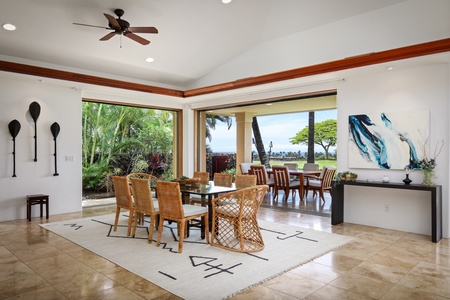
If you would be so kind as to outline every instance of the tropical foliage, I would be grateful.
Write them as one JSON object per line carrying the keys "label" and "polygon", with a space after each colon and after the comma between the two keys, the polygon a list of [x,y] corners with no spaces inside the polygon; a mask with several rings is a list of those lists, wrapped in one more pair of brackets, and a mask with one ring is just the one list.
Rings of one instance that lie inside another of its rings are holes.
{"label": "tropical foliage", "polygon": [[83,130],[82,143],[83,189],[102,190],[108,187],[108,178],[115,174],[124,175],[133,171],[148,172],[160,176],[164,174],[172,175],[173,139],[173,113],[168,111],[89,102],[83,102],[83,118],[82,122]]}
{"label": "tropical foliage", "polygon": [[216,126],[218,122],[227,124],[228,129],[230,129],[232,125],[232,118],[228,116],[219,115],[213,114],[206,114],[206,138],[211,142],[212,138],[211,130],[215,130]]}

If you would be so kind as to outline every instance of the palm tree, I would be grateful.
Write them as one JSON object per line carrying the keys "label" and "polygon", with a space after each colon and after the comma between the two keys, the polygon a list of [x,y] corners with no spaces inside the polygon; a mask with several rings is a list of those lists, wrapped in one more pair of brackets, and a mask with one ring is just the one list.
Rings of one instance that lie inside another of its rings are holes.
{"label": "palm tree", "polygon": [[315,117],[315,113],[316,112],[313,111],[309,112],[308,125],[309,130],[308,131],[308,143],[307,162],[309,163],[313,163],[315,162],[314,151],[314,140],[315,142],[314,135],[314,129]]}
{"label": "palm tree", "polygon": [[207,137],[210,142],[212,139],[211,130],[215,130],[215,127],[218,121],[219,122],[226,123],[229,130],[231,128],[232,124],[232,118],[228,116],[219,115],[213,114],[206,114],[206,139]]}
{"label": "palm tree", "polygon": [[265,150],[261,135],[259,128],[258,122],[256,117],[253,117],[252,122],[252,127],[253,133],[255,140],[255,144],[260,160],[261,164],[266,166],[269,167],[269,163]]}

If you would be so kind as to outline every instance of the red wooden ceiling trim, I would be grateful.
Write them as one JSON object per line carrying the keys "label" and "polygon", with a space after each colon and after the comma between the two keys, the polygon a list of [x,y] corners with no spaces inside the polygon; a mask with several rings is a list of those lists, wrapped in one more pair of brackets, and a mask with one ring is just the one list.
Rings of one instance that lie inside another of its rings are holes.
{"label": "red wooden ceiling trim", "polygon": [[57,79],[83,83],[110,87],[124,89],[156,94],[179,97],[183,97],[184,95],[183,91],[165,88],[130,82],[83,74],[64,71],[41,67],[15,63],[4,61],[0,61],[0,70],[4,71],[11,72]]}
{"label": "red wooden ceiling trim", "polygon": [[0,61],[0,70],[4,71],[51,78],[123,89],[177,97],[189,97],[213,93],[247,87],[304,77],[338,71],[393,61],[434,54],[446,52],[450,51],[450,38],[398,48],[379,52],[370,53],[329,62],[284,71],[253,77],[241,79],[234,81],[184,91],[118,80],[95,76],[64,71],[28,65],[4,61]]}
{"label": "red wooden ceiling trim", "polygon": [[376,64],[421,56],[428,55],[450,51],[450,38],[435,41],[394,49],[366,54],[329,62],[304,67],[265,75],[241,79],[236,81],[218,84],[185,91],[183,96],[189,97],[212,93],[264,84],[280,81],[315,75]]}

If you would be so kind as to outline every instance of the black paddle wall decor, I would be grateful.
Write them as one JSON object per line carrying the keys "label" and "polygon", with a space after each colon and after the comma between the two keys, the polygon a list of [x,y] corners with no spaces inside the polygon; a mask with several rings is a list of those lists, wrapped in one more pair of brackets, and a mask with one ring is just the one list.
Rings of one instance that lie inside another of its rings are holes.
{"label": "black paddle wall decor", "polygon": [[29,112],[35,123],[35,137],[34,135],[35,143],[35,155],[34,160],[36,163],[37,159],[37,120],[40,114],[41,110],[40,104],[36,102],[32,102],[29,107]]}
{"label": "black paddle wall decor", "polygon": [[54,151],[55,169],[55,173],[52,175],[57,176],[59,175],[57,171],[57,146],[56,139],[60,131],[60,125],[56,122],[55,122],[51,125],[50,129],[54,138]]}
{"label": "black paddle wall decor", "polygon": [[19,132],[21,128],[20,122],[19,121],[15,119],[16,120],[11,121],[8,126],[9,128],[10,133],[13,139],[13,150],[12,155],[13,153],[13,173],[12,177],[18,177],[16,176],[15,159],[15,139]]}

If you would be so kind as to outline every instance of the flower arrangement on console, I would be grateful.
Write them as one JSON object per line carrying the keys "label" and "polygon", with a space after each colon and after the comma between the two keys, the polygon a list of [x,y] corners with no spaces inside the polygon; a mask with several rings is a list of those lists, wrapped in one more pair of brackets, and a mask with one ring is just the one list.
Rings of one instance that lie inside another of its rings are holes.
{"label": "flower arrangement on console", "polygon": [[433,156],[430,156],[427,150],[428,140],[427,140],[422,144],[420,146],[423,154],[423,158],[415,163],[424,171],[424,175],[423,184],[426,185],[434,185],[434,181],[435,177],[434,170],[437,165],[436,160],[440,153],[444,145],[444,141],[438,141],[434,151]]}
{"label": "flower arrangement on console", "polygon": [[436,166],[436,160],[440,153],[444,145],[444,141],[437,142],[433,156],[431,158],[427,150],[428,140],[427,140],[422,144],[420,145],[423,155],[423,156],[422,160],[418,161],[418,164],[422,170],[433,170]]}

